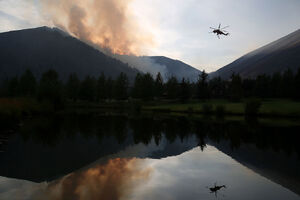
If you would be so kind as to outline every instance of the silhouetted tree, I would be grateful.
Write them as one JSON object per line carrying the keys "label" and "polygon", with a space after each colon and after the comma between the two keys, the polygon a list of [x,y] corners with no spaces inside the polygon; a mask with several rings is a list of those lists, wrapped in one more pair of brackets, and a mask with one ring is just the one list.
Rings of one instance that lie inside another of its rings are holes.
{"label": "silhouetted tree", "polygon": [[66,87],[67,97],[74,101],[76,101],[78,99],[79,95],[80,88],[81,84],[80,86],[80,81],[77,76],[77,73],[76,75],[75,73],[70,75],[68,80],[66,84]]}
{"label": "silhouetted tree", "polygon": [[255,91],[256,81],[253,79],[245,79],[242,81],[242,85],[243,93],[244,97],[251,97],[255,95]]}
{"label": "silhouetted tree", "polygon": [[282,80],[281,84],[282,90],[282,97],[287,98],[291,97],[293,94],[293,89],[295,85],[294,84],[294,77],[293,72],[289,69],[285,71],[282,76]]}
{"label": "silhouetted tree", "polygon": [[204,69],[199,76],[198,78],[197,85],[197,97],[202,100],[210,98],[209,97],[209,92],[207,80],[208,79],[208,75],[205,71]]}
{"label": "silhouetted tree", "polygon": [[52,103],[56,109],[60,108],[63,104],[62,89],[62,85],[60,81],[59,80],[58,74],[57,72],[53,70],[50,70],[42,74],[42,77],[39,83],[38,90],[38,100],[43,101],[48,101]]}
{"label": "silhouetted tree", "polygon": [[101,73],[101,74],[98,79],[97,82],[97,100],[103,100],[107,98],[107,93],[106,82],[106,78],[104,74],[105,73]]}
{"label": "silhouetted tree", "polygon": [[271,92],[270,90],[271,95],[269,96],[273,97],[278,98],[281,96],[282,90],[281,86],[282,78],[280,73],[278,72],[276,73],[274,73],[271,79],[271,84],[270,82],[271,88],[270,87]]}
{"label": "silhouetted tree", "polygon": [[154,82],[153,78],[151,74],[147,73],[143,75],[139,73],[136,76],[133,89],[133,93],[132,93],[134,98],[139,98],[145,100],[149,100],[153,98],[154,94]]}
{"label": "silhouetted tree", "polygon": [[211,79],[209,82],[209,90],[212,97],[217,98],[224,98],[226,94],[226,81],[224,81],[219,77],[218,77]]}
{"label": "silhouetted tree", "polygon": [[231,79],[231,81],[229,85],[229,96],[230,100],[235,101],[239,101],[242,97],[242,81],[241,77],[237,74],[236,76],[236,74],[232,74]]}
{"label": "silhouetted tree", "polygon": [[110,99],[114,98],[113,97],[114,81],[111,77],[108,77],[107,81],[105,82],[106,96],[105,98]]}
{"label": "silhouetted tree", "polygon": [[183,78],[182,79],[182,80],[180,84],[180,89],[179,96],[182,103],[185,103],[188,99],[189,101],[190,95],[191,97],[190,88],[190,83]]}
{"label": "silhouetted tree", "polygon": [[88,76],[82,81],[79,94],[80,98],[80,99],[90,101],[95,101],[96,95],[96,82],[95,78]]}
{"label": "silhouetted tree", "polygon": [[158,73],[155,80],[154,89],[154,96],[158,98],[161,98],[163,96],[164,90],[164,86],[163,77],[162,77],[160,72],[158,72]]}
{"label": "silhouetted tree", "polygon": [[168,79],[167,83],[165,84],[166,94],[168,99],[174,99],[178,98],[179,90],[179,85],[177,80],[176,77],[172,76],[172,77]]}
{"label": "silhouetted tree", "polygon": [[113,92],[113,97],[118,100],[124,100],[128,98],[128,91],[129,81],[127,75],[125,73],[121,72],[119,76],[117,78],[114,83]]}
{"label": "silhouetted tree", "polygon": [[36,93],[37,83],[35,78],[31,71],[27,69],[21,77],[20,80],[19,88],[20,90],[20,94],[23,96],[34,96]]}
{"label": "silhouetted tree", "polygon": [[257,76],[255,83],[255,92],[256,96],[264,98],[268,97],[270,92],[269,88],[269,84],[270,80],[268,76],[264,74],[262,75]]}
{"label": "silhouetted tree", "polygon": [[135,78],[134,85],[132,91],[132,97],[137,98],[141,98],[142,94],[142,89],[143,91],[142,84],[142,75],[141,73],[137,73],[137,74]]}
{"label": "silhouetted tree", "polygon": [[300,85],[300,68],[299,68],[295,76],[295,85],[293,93],[293,97],[297,100],[300,100],[300,91],[299,93]]}
{"label": "silhouetted tree", "polygon": [[7,86],[8,86],[7,89],[7,93],[9,97],[15,97],[19,95],[19,81],[18,77],[14,77],[8,81]]}

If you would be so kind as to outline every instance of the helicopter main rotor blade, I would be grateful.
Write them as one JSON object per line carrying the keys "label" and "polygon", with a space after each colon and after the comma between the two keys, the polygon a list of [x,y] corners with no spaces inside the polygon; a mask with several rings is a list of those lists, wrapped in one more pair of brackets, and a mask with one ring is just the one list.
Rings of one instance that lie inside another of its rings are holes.
{"label": "helicopter main rotor blade", "polygon": [[219,25],[218,29],[220,29],[221,25],[221,23],[219,23]]}
{"label": "helicopter main rotor blade", "polygon": [[226,26],[220,29],[225,29],[229,27],[230,26]]}
{"label": "helicopter main rotor blade", "polygon": [[215,30],[217,28],[209,27],[210,28]]}

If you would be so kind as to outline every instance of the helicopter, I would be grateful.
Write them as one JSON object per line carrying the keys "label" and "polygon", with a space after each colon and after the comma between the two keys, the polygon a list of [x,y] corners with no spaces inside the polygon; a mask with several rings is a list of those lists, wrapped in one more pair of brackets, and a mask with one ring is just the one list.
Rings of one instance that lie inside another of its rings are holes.
{"label": "helicopter", "polygon": [[208,33],[213,33],[217,34],[217,36],[220,40],[220,36],[218,35],[223,35],[227,36],[230,34],[225,30],[223,29],[225,29],[229,27],[230,26],[226,26],[222,28],[221,27],[221,22],[218,27],[219,28],[215,28],[211,27],[209,28],[214,30],[213,31]]}
{"label": "helicopter", "polygon": [[216,198],[217,196],[218,191],[222,189],[223,188],[227,189],[226,188],[226,186],[225,185],[217,186],[217,182],[216,184],[215,182],[214,187],[210,187],[209,189],[211,192],[209,193],[215,193]]}

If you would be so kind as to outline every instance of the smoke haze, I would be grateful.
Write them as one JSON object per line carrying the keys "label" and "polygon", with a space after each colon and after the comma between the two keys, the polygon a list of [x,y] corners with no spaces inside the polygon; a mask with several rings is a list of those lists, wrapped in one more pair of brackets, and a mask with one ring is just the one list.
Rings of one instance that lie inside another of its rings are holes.
{"label": "smoke haze", "polygon": [[150,73],[155,78],[159,71],[163,77],[164,78],[166,78],[166,76],[168,73],[167,67],[165,65],[161,65],[155,62],[154,60],[149,57],[141,56],[141,57],[126,55],[112,55],[112,57],[122,61],[122,62],[127,63],[137,69],[144,73]]}

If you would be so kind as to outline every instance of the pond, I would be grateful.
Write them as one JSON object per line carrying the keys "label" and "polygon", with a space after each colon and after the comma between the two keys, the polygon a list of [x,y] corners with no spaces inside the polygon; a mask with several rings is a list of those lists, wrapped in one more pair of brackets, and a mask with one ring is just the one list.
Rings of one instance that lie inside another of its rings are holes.
{"label": "pond", "polygon": [[117,199],[136,200],[165,199],[228,199],[232,200],[249,199],[300,199],[300,151],[299,142],[300,124],[287,121],[266,120],[212,119],[207,117],[159,116],[103,116],[75,115],[38,118],[25,120],[13,133],[2,134],[2,140],[0,144],[0,199],[46,199],[53,200]]}

